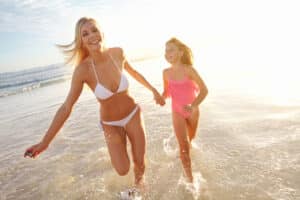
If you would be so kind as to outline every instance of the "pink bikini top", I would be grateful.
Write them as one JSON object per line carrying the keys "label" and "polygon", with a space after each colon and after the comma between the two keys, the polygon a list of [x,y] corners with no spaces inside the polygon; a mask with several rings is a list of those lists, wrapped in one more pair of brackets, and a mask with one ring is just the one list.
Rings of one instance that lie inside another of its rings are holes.
{"label": "pink bikini top", "polygon": [[[101,84],[100,83],[96,72],[95,67],[94,61],[92,61],[92,65],[96,79],[97,79],[97,84],[95,88],[94,93],[97,98],[101,100],[104,100],[109,98],[115,94],[118,93],[122,92],[127,90],[129,86],[129,83],[127,78],[123,72],[121,72],[121,76],[119,86],[116,92],[113,92],[105,87]],[[108,56],[112,59],[114,66],[118,67],[115,61],[112,57],[111,55]]]}

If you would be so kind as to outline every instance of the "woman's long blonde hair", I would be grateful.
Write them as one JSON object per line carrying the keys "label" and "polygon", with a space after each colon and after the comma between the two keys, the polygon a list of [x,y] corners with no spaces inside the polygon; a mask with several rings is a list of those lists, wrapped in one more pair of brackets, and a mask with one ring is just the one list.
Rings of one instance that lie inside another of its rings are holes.
{"label": "woman's long blonde hair", "polygon": [[184,64],[188,66],[192,66],[193,64],[193,55],[191,49],[185,44],[176,38],[174,37],[172,38],[165,43],[167,44],[171,43],[178,47],[179,50],[183,51],[183,56],[182,54],[181,60],[182,64]]}
{"label": "woman's long blonde hair", "polygon": [[81,33],[81,28],[86,22],[90,22],[94,23],[97,27],[99,27],[95,19],[86,17],[82,17],[77,21],[75,29],[75,36],[74,41],[69,44],[63,45],[55,45],[59,48],[60,48],[65,56],[65,62],[66,64],[70,63],[75,65],[76,66],[84,60],[88,55],[88,53],[86,49],[82,46]]}

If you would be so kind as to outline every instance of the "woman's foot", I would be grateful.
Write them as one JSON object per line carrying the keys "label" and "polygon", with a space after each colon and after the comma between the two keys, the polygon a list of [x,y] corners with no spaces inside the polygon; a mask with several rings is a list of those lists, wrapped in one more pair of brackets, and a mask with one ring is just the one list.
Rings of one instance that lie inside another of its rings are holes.
{"label": "woman's foot", "polygon": [[135,187],[142,191],[144,188],[145,184],[144,177],[138,177],[140,178],[136,178],[135,181]]}

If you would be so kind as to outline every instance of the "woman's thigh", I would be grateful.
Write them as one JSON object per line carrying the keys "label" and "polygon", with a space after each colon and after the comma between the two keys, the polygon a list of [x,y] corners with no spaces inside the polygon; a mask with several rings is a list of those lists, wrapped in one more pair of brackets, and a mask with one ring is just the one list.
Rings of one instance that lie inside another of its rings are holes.
{"label": "woman's thigh", "polygon": [[129,159],[126,146],[126,133],[123,127],[113,126],[102,124],[107,145],[109,153],[111,158],[111,162],[118,172],[121,170],[122,171],[126,171],[128,167],[129,170]]}
{"label": "woman's thigh", "polygon": [[145,132],[142,115],[140,107],[138,110],[129,122],[126,124],[125,129],[126,131],[131,144],[132,152],[134,161],[140,163],[141,165],[144,161],[144,157],[146,149],[146,145]]}

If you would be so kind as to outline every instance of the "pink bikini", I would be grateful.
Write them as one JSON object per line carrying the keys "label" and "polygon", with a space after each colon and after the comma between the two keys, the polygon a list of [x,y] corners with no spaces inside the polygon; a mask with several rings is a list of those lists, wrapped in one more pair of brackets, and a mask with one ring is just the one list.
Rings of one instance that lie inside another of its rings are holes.
{"label": "pink bikini", "polygon": [[168,82],[167,92],[168,96],[170,96],[172,100],[172,110],[180,114],[185,118],[189,117],[190,113],[184,110],[184,105],[187,105],[192,103],[196,97],[199,92],[199,88],[198,87],[193,81],[189,79],[185,76],[183,80],[173,80],[169,79]]}

